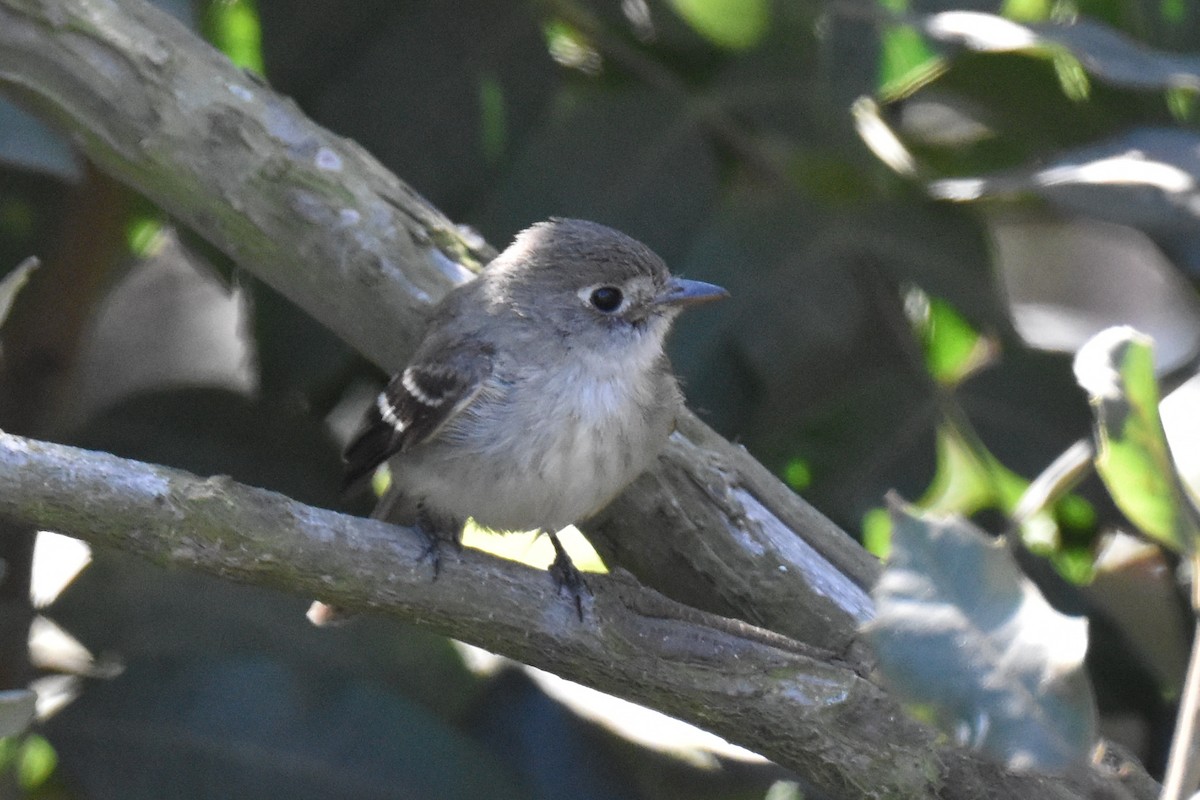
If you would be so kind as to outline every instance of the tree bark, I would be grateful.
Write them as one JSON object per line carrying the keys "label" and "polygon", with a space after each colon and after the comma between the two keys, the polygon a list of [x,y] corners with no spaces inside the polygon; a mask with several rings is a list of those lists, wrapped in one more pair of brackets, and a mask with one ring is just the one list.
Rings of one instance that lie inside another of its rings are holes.
{"label": "tree bark", "polygon": [[934,734],[899,711],[889,696],[836,654],[739,621],[718,617],[668,599],[624,574],[589,575],[582,622],[573,603],[546,572],[468,549],[443,554],[435,581],[420,532],[303,505],[273,492],[92,452],[0,434],[0,519],[31,528],[48,529],[140,555],[163,566],[199,569],[231,579],[324,598],[348,609],[372,610],[454,637],[700,725],[778,762],[840,798],[1017,798],[1152,797],[1121,786],[1116,769],[1088,769],[1071,776],[1014,775],[968,754],[936,745]]}

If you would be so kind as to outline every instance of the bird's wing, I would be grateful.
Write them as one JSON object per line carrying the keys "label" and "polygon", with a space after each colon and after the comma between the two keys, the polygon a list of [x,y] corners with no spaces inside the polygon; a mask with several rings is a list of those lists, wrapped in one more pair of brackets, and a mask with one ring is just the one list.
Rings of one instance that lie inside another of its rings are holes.
{"label": "bird's wing", "polygon": [[349,487],[370,474],[380,464],[392,456],[430,439],[478,396],[492,372],[492,348],[478,342],[466,341],[448,350],[441,350],[437,362],[416,360],[392,379],[369,408],[358,432],[344,451],[345,469],[344,484]]}

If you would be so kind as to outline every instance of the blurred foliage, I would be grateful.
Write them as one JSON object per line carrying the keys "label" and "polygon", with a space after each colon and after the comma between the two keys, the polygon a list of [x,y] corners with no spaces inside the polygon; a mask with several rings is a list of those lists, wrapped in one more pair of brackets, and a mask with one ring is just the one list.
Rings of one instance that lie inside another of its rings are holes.
{"label": "blurred foliage", "polygon": [[994,356],[996,345],[994,338],[980,334],[947,302],[939,298],[930,298],[914,286],[904,294],[906,312],[923,351],[926,368],[934,379],[943,386],[952,387],[962,382],[975,372],[987,366]]}
{"label": "blurred foliage", "polygon": [[213,0],[203,4],[200,14],[201,22],[200,27],[202,35],[224,53],[235,65],[259,74],[264,72],[262,48],[262,31],[255,0]]}
{"label": "blurred foliage", "polygon": [[[553,215],[592,217],[648,242],[681,274],[726,285],[734,295],[717,314],[682,320],[671,347],[691,404],[721,432],[738,440],[831,518],[882,549],[888,526],[879,501],[890,488],[1001,531],[1031,481],[1092,426],[1086,399],[1073,382],[1068,354],[1098,329],[1136,318],[1182,366],[1200,343],[1194,297],[1199,146],[1195,126],[1200,5],[1196,0],[976,0],[957,7],[920,0],[863,3],[748,0],[542,0],[517,3],[337,0],[163,0],[162,5],[338,133],[356,139],[430,200],[501,246],[526,224]],[[408,786],[480,793],[465,777],[478,768],[490,794],[529,797],[760,797],[791,792],[775,771],[727,762],[703,767],[629,744],[565,711],[525,680],[473,675],[446,642],[366,621],[332,633],[306,630],[301,600],[152,569],[101,553],[82,579],[46,611],[91,649],[127,665],[118,679],[88,679],[82,696],[46,725],[64,783],[81,797],[161,796],[165,780],[179,798],[235,784],[244,797],[300,792],[287,764],[311,765],[321,796],[405,796]],[[381,376],[310,318],[137,199],[79,164],[68,145],[23,113],[0,105],[0,271],[34,254],[43,259],[3,331],[0,427],[265,485],[305,501],[365,513],[367,499],[339,497],[338,443]],[[1101,536],[1127,523],[1097,481],[1083,481],[1025,522],[1026,538],[1059,569],[1031,556],[1026,564],[1055,604],[1093,616],[1092,669],[1102,713],[1121,711],[1123,739],[1153,765],[1159,763],[1171,686],[1141,678],[1147,645],[1073,581],[1093,573]],[[1170,603],[1169,573],[1139,568],[1119,575],[1134,596]],[[172,765],[137,774],[157,753]]]}
{"label": "blurred foliage", "polygon": [[1174,463],[1159,411],[1160,393],[1155,376],[1153,342],[1131,328],[1113,328],[1098,335],[1080,350],[1075,362],[1076,376],[1090,397],[1096,417],[1096,468],[1117,505],[1139,530],[1179,554],[1194,554],[1200,534],[1200,515],[1189,499]]}
{"label": "blurred foliage", "polygon": [[1096,739],[1096,708],[1083,663],[1087,645],[1087,620],[1058,613],[1022,573],[1008,548],[959,517],[946,519],[932,513],[914,515],[913,510],[893,504],[892,513],[895,536],[892,558],[872,594],[878,614],[865,629],[878,654],[884,679],[908,702],[917,705],[946,735],[1015,768],[1061,773],[1089,762]]}
{"label": "blurred foliage", "polygon": [[768,0],[670,0],[671,7],[699,33],[714,44],[727,49],[738,50],[750,48],[759,43],[768,32],[770,25],[770,5]]}
{"label": "blurred foliage", "polygon": [[57,765],[57,757],[53,746],[42,736],[35,734],[27,734],[0,738],[0,786],[10,780],[22,794],[34,797],[46,796],[42,790],[46,788]]}

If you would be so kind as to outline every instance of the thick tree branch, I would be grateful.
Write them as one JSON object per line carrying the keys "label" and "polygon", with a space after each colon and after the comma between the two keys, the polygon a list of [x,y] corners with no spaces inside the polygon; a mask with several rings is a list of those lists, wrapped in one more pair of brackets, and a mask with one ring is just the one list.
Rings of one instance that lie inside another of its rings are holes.
{"label": "thick tree branch", "polygon": [[349,608],[372,609],[494,651],[696,723],[774,759],[842,797],[922,797],[1067,798],[1136,796],[1094,770],[1063,779],[1010,775],[961,753],[936,747],[931,733],[899,712],[884,692],[831,654],[738,621],[712,616],[668,599],[624,576],[592,575],[583,623],[547,573],[471,550],[444,553],[437,580],[423,555],[425,540],[415,531],[303,505],[276,493],[240,485],[225,477],[203,479],[181,471],[0,433],[0,520],[26,527],[46,528],[143,556],[165,566],[198,569],[236,580],[322,597]]}
{"label": "thick tree branch", "polygon": [[[424,552],[426,540],[414,531],[299,504],[276,493],[92,452],[0,434],[0,518],[59,532],[140,555],[167,566],[182,566],[330,600],[348,608],[371,608],[688,719],[743,742],[823,784],[856,794],[923,796],[935,771],[927,733],[899,715],[875,686],[826,654],[777,634],[677,604],[625,577],[590,574],[583,624],[571,599],[560,593],[549,573],[468,549],[444,552],[436,581]],[[837,748],[810,748],[827,737],[840,741]],[[863,718],[878,718],[864,739]],[[865,787],[848,787],[849,779],[864,781]],[[844,764],[821,764],[832,756]],[[880,749],[894,755],[880,760]]]}
{"label": "thick tree branch", "polygon": [[[1015,776],[954,749],[935,746],[932,734],[904,718],[889,698],[864,679],[872,660],[857,638],[857,625],[872,613],[866,593],[878,570],[874,560],[825,518],[792,494],[742,450],[687,414],[655,470],[644,476],[586,531],[604,557],[655,588],[690,605],[757,623],[804,645],[701,618],[620,579],[595,579],[596,599],[587,625],[580,626],[544,576],[473,553],[454,560],[437,583],[411,561],[417,546],[375,523],[341,517],[223,481],[200,481],[173,471],[6,438],[0,478],[0,514],[141,553],[147,557],[315,595],[349,606],[372,606],[695,721],[758,750],[846,796],[1066,798],[1131,795],[1101,771],[1059,780]],[[428,306],[493,252],[465,235],[356,145],[313,125],[292,104],[237,69],[166,15],[138,0],[0,0],[0,89],[64,130],[100,167],[144,193],[382,366],[396,369],[411,350]],[[477,619],[481,608],[505,614],[506,623]]]}
{"label": "thick tree branch", "polygon": [[448,220],[353,142],[336,136],[305,118],[290,100],[280,96],[188,32],[171,17],[145,3],[13,1],[0,5],[0,87],[66,132],[94,162],[119,179],[138,189],[378,362],[393,368],[402,362],[421,329],[423,311],[464,275],[454,262],[476,266],[494,254],[485,244],[470,245]]}

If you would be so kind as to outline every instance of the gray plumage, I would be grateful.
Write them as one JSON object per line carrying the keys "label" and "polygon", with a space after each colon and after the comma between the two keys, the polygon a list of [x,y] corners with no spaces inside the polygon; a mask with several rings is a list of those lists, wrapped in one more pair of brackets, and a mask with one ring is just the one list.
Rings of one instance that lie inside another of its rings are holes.
{"label": "gray plumage", "polygon": [[672,278],[664,263],[645,245],[612,229],[584,220],[555,219],[527,229],[473,281],[454,289],[436,309],[425,336],[408,367],[387,386],[346,453],[348,479],[357,480],[388,459],[397,500],[393,521],[414,522],[418,509],[439,528],[454,528],[469,516],[485,527],[501,530],[559,529],[595,514],[656,459],[672,429],[683,398],[662,346],[673,319],[685,305],[724,296],[718,287]]}

